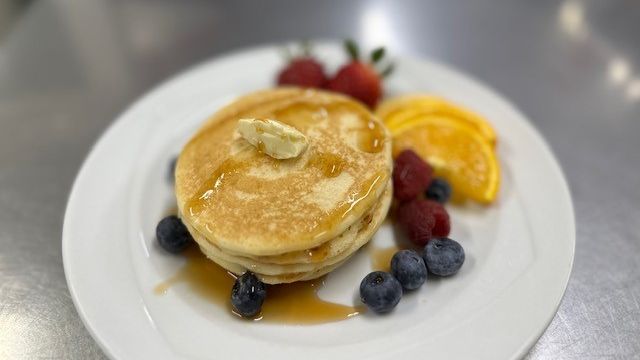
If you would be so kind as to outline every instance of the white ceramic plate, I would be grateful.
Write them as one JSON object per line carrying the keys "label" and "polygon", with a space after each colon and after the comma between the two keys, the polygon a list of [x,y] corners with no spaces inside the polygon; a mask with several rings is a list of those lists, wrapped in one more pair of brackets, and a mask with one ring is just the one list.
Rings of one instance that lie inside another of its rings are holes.
{"label": "white ceramic plate", "polygon": [[[572,266],[575,237],[574,218],[569,191],[558,164],[542,137],[507,100],[471,78],[447,67],[422,60],[397,59],[397,72],[387,81],[387,93],[426,92],[439,94],[469,107],[491,119],[499,135],[499,153],[503,170],[503,182],[499,202],[487,208],[475,207],[449,208],[452,219],[452,237],[460,241],[468,255],[462,270],[454,277],[430,281],[417,292],[405,297],[393,313],[387,316],[363,315],[341,322],[309,326],[290,326],[240,321],[179,285],[163,296],[154,295],[153,287],[178,271],[184,259],[164,254],[154,243],[154,227],[173,202],[172,188],[167,181],[168,162],[208,116],[238,95],[271,86],[282,61],[277,47],[270,46],[241,51],[207,62],[166,82],[134,104],[106,132],[92,150],[77,177],[66,210],[63,235],[64,268],[73,300],[88,329],[109,356],[116,359],[163,359],[180,358],[219,359],[236,358],[285,359],[412,358],[509,359],[521,357],[538,338],[552,318],[563,295]],[[361,278],[370,271],[368,255],[359,253],[347,264],[330,275],[319,295],[328,300],[352,305]],[[316,53],[333,68],[345,60],[341,48],[333,43],[316,46]],[[374,237],[375,244],[392,244],[394,233],[387,224]]]}

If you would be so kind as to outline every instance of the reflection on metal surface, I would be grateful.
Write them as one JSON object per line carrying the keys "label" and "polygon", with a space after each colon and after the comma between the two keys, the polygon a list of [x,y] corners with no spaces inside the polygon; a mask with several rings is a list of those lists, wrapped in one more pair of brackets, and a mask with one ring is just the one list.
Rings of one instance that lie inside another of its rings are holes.
{"label": "reflection on metal surface", "polygon": [[570,36],[576,39],[585,39],[588,33],[585,21],[583,5],[579,2],[574,0],[567,0],[561,5],[559,13],[559,22],[562,29]]}
{"label": "reflection on metal surface", "polygon": [[630,64],[628,60],[622,56],[616,55],[617,51],[608,46],[607,41],[597,36],[589,36],[589,25],[585,16],[584,6],[582,2],[575,0],[567,0],[559,7],[559,23],[562,30],[574,40],[588,40],[591,44],[591,48],[597,49],[607,57],[610,57],[607,69],[607,76],[609,81],[615,85],[619,85],[623,89],[626,100],[633,102],[640,100],[640,80],[635,78]]}
{"label": "reflection on metal surface", "polygon": [[[261,6],[256,1],[249,12],[246,1],[99,1],[92,2],[34,1],[3,38],[0,67],[0,246],[0,359],[102,359],[101,351],[81,324],[66,288],[59,250],[62,214],[73,178],[91,144],[114,117],[147,88],[182,68],[237,47],[298,37],[294,30],[305,36],[339,38],[356,34],[370,46],[383,44],[449,62],[475,74],[504,93],[531,115],[561,160],[575,196],[578,242],[572,279],[557,317],[527,359],[637,358],[640,353],[640,292],[639,269],[640,235],[634,223],[640,216],[638,139],[640,107],[621,107],[620,99],[640,104],[640,76],[634,66],[640,66],[638,42],[640,2],[627,0],[591,1],[436,1],[379,2],[375,0],[304,2],[285,0]],[[630,66],[627,77],[623,66],[609,65],[620,57]],[[156,39],[149,39],[148,26],[157,24]],[[624,79],[615,85],[617,96],[611,96],[612,79]],[[507,61],[512,54],[521,54],[518,61]],[[98,22],[87,21],[98,16]]]}
{"label": "reflection on metal surface", "polygon": [[629,63],[625,59],[617,57],[611,60],[609,64],[608,73],[609,79],[613,84],[621,86],[625,94],[627,100],[633,102],[640,100],[640,80],[634,77]]}
{"label": "reflection on metal surface", "polygon": [[640,80],[636,79],[635,79],[629,83],[626,89],[626,94],[627,98],[631,101],[639,101],[640,99]]}
{"label": "reflection on metal surface", "polygon": [[371,47],[372,46],[376,46],[392,44],[398,40],[394,38],[393,31],[388,15],[385,13],[383,8],[378,4],[372,4],[364,10],[361,19],[360,30],[364,45]]}
{"label": "reflection on metal surface", "polygon": [[609,65],[608,74],[610,80],[615,84],[619,84],[623,83],[628,80],[631,74],[630,66],[626,60],[622,58],[615,58],[610,61]]}

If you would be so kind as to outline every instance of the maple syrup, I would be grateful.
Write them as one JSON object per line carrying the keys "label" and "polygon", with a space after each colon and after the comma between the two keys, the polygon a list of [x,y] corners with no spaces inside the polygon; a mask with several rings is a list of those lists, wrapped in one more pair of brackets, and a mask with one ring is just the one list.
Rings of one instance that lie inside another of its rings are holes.
{"label": "maple syrup", "polygon": [[[333,322],[347,319],[357,315],[366,310],[363,306],[349,306],[321,300],[317,293],[324,285],[324,278],[288,284],[268,285],[267,296],[262,308],[262,312],[252,320],[290,324],[313,324]],[[154,292],[159,295],[165,294],[172,286],[182,283],[187,284],[190,289],[210,302],[223,307],[233,314],[232,307],[230,303],[230,294],[236,277],[208,259],[194,246],[185,251],[186,263],[176,274],[154,288]]]}
{"label": "maple syrup", "polygon": [[387,136],[386,132],[382,125],[372,117],[368,110],[359,105],[343,101],[336,101],[326,104],[309,102],[304,100],[287,103],[281,108],[277,109],[273,112],[274,118],[295,127],[304,127],[311,123],[319,117],[325,117],[332,112],[344,112],[357,114],[358,118],[362,122],[362,126],[359,130],[359,146],[362,151],[370,153],[376,153],[382,151],[384,147],[384,143]]}
{"label": "maple syrup", "polygon": [[240,170],[248,166],[248,163],[244,163],[232,158],[224,161],[214,171],[210,177],[204,183],[191,199],[186,202],[185,207],[189,212],[192,215],[199,213],[207,206],[216,192],[227,182],[231,181],[233,176],[238,174]]}
{"label": "maple syrup", "polygon": [[345,168],[347,164],[340,156],[334,154],[328,153],[317,153],[311,156],[306,166],[316,168],[320,170],[325,177],[332,178],[339,176]]}
{"label": "maple syrup", "polygon": [[383,248],[379,248],[372,245],[374,244],[370,244],[368,249],[367,249],[370,257],[371,265],[374,271],[390,271],[390,263],[393,256],[400,248],[396,245],[389,247]]}
{"label": "maple syrup", "polygon": [[179,212],[177,205],[173,205],[165,210],[163,213],[163,218],[169,216],[177,216]]}
{"label": "maple syrup", "polygon": [[329,252],[329,246],[327,245],[321,245],[317,247],[307,250],[306,249],[307,256],[313,264],[314,263],[315,263],[323,261],[328,256]]}
{"label": "maple syrup", "polygon": [[[291,324],[315,324],[344,320],[357,315],[366,309],[361,306],[355,307],[328,302],[319,298],[318,292],[324,285],[324,278],[288,284],[268,285],[267,296],[260,315],[253,320]],[[361,123],[358,133],[358,146],[363,152],[374,153],[383,151],[387,137],[386,131],[363,106],[344,101],[327,104],[298,101],[288,102],[271,112],[274,118],[302,130],[322,117],[326,117],[331,111],[344,111],[350,113],[356,113]],[[185,284],[195,292],[210,302],[223,307],[233,314],[230,302],[230,294],[236,277],[205,257],[195,246],[185,251],[186,263],[175,275],[156,286],[154,290],[156,294],[164,294],[175,284]],[[333,229],[350,214],[371,206],[377,193],[376,189],[385,184],[389,176],[388,171],[381,171],[366,181],[344,201],[320,221],[316,221],[311,233],[314,237],[320,237]],[[251,163],[232,158],[222,162],[185,205],[191,215],[199,213],[209,205],[217,191],[224,185],[237,181],[237,175]],[[337,155],[326,153],[312,155],[306,167],[315,167],[326,177],[331,178],[339,176],[345,169],[348,163]],[[398,248],[377,250],[371,247],[372,264],[375,269],[388,269],[390,259]],[[328,248],[322,245],[305,251],[312,262],[322,261],[328,254]],[[249,115],[262,104],[258,104],[242,113],[236,112],[219,119],[218,123],[211,126],[213,128],[238,118],[242,114]],[[264,144],[258,143],[258,152],[264,152]],[[279,167],[279,162],[275,161],[274,168]],[[364,224],[369,225],[370,220]]]}
{"label": "maple syrup", "polygon": [[344,111],[358,114],[358,117],[362,123],[362,126],[359,130],[359,146],[362,151],[369,153],[376,153],[383,150],[387,136],[386,131],[379,121],[376,121],[368,111],[360,106],[344,102],[338,102],[328,107],[329,111]]}
{"label": "maple syrup", "polygon": [[381,171],[365,182],[359,191],[351,195],[349,199],[341,205],[334,209],[334,213],[338,215],[337,219],[343,219],[356,208],[365,204],[368,205],[370,204],[362,201],[369,198],[374,190],[377,184],[383,184],[387,181],[388,175],[385,171]]}
{"label": "maple syrup", "polygon": [[364,151],[370,153],[376,153],[382,151],[384,147],[384,143],[386,138],[386,134],[384,128],[376,121],[369,119],[365,125],[366,130],[361,134],[360,139],[360,148]]}
{"label": "maple syrup", "polygon": [[[387,135],[383,126],[371,116],[369,112],[361,106],[342,101],[338,101],[328,104],[316,103],[298,100],[291,102],[287,102],[281,107],[273,110],[273,115],[278,119],[289,125],[302,129],[312,123],[319,113],[325,116],[334,111],[343,111],[357,114],[362,123],[362,127],[359,132],[359,146],[362,151],[373,153],[379,152],[383,150]],[[211,197],[216,193],[223,184],[229,182],[232,177],[248,166],[250,162],[231,158],[222,162],[209,178],[186,204],[186,208],[192,214],[196,214],[202,211],[210,201]],[[312,156],[307,166],[319,168],[323,175],[330,178],[339,176],[348,164],[336,154],[322,153]],[[223,122],[232,120],[241,114],[235,114],[219,120]],[[264,144],[260,141],[257,145],[259,153],[264,153]],[[276,161],[272,167],[276,168],[280,165]]]}

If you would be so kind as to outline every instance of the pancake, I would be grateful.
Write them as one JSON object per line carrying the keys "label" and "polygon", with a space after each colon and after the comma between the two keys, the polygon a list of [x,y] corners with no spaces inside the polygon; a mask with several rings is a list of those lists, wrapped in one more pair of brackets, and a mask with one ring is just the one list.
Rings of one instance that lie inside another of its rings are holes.
{"label": "pancake", "polygon": [[230,261],[217,257],[206,244],[199,241],[200,244],[205,244],[200,246],[201,251],[210,259],[234,274],[239,275],[248,270],[253,272],[264,282],[270,284],[286,283],[310,280],[325,275],[339,267],[353,255],[363,246],[367,243],[383,223],[392,199],[392,194],[390,190],[385,192],[382,200],[372,217],[367,219],[362,222],[354,233],[354,239],[349,249],[343,252],[333,261],[328,261],[325,265],[315,267],[307,271],[300,270],[296,271],[274,275],[262,273],[258,265],[246,267]]}
{"label": "pancake", "polygon": [[[288,282],[314,278],[334,269],[368,241],[386,215],[391,197],[390,175],[392,166],[390,137],[385,127],[362,105],[348,97],[324,91],[293,88],[280,88],[258,92],[242,97],[214,114],[184,147],[177,162],[175,187],[178,209],[183,221],[207,256],[228,270],[238,274],[250,269],[269,283]],[[306,136],[308,146],[304,152],[292,159],[278,160],[261,152],[238,134],[236,128],[239,118],[273,119],[293,127]]]}
{"label": "pancake", "polygon": [[[384,192],[376,206],[355,224],[349,227],[344,233],[322,245],[323,249],[322,256],[312,255],[305,258],[313,258],[314,261],[284,264],[279,264],[226,254],[210,242],[201,234],[192,232],[197,239],[203,252],[216,263],[234,264],[234,270],[229,270],[237,274],[241,274],[248,269],[259,276],[275,276],[279,277],[289,274],[300,274],[313,272],[341,262],[366,243],[369,239],[368,234],[373,234],[384,220],[392,198],[390,183],[388,189]],[[319,249],[313,249],[308,252],[317,252]]]}

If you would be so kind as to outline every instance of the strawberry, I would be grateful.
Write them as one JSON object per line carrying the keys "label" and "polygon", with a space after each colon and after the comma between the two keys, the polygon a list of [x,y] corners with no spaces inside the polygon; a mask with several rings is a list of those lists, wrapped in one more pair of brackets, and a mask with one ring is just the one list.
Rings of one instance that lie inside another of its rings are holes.
{"label": "strawberry", "polygon": [[361,101],[372,108],[376,105],[381,95],[381,83],[379,77],[370,65],[355,61],[341,68],[334,78],[329,81],[328,89],[348,95]]}
{"label": "strawberry", "polygon": [[348,40],[345,44],[347,50],[351,57],[351,62],[341,67],[335,76],[329,80],[327,87],[330,90],[348,95],[361,101],[372,108],[377,104],[382,94],[382,83],[381,78],[386,76],[393,70],[390,65],[380,75],[373,66],[380,61],[384,56],[385,51],[384,48],[378,48],[371,53],[371,63],[363,62],[359,60],[359,51],[354,42]]}
{"label": "strawberry", "polygon": [[313,58],[309,56],[304,56],[293,59],[279,74],[277,80],[278,85],[291,85],[303,87],[323,88],[327,82],[327,77],[324,71],[323,65]]}

